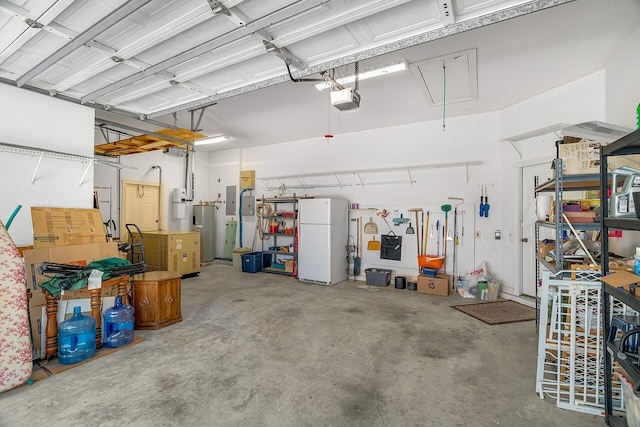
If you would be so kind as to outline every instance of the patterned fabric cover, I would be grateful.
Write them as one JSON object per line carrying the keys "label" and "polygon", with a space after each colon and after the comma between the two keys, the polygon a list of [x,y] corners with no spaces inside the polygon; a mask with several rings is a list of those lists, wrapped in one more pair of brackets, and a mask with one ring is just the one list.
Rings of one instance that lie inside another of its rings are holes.
{"label": "patterned fabric cover", "polygon": [[16,247],[1,220],[0,222],[0,392],[11,389],[27,381],[32,373],[32,358],[27,307],[28,303],[24,275],[24,265]]}

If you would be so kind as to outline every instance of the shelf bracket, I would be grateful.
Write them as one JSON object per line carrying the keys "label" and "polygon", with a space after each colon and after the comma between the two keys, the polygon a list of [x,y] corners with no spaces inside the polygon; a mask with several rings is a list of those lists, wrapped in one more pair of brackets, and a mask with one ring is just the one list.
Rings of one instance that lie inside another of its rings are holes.
{"label": "shelf bracket", "polygon": [[339,178],[337,174],[334,174],[334,176],[336,179],[337,183],[340,188],[343,188],[343,185]]}
{"label": "shelf bracket", "polygon": [[88,172],[91,168],[93,166],[94,162],[89,162],[86,167],[79,182],[79,187],[82,187],[82,184]]}
{"label": "shelf bracket", "polygon": [[364,182],[362,180],[361,176],[359,172],[355,172],[356,176],[357,176],[361,186],[364,187]]}
{"label": "shelf bracket", "polygon": [[520,159],[522,159],[522,153],[520,149],[516,146],[515,141],[510,140],[509,142],[512,147],[517,153]]}
{"label": "shelf bracket", "polygon": [[411,170],[409,169],[407,169],[408,177],[409,177],[409,181],[410,185],[413,185],[414,183],[414,181],[411,174]]}
{"label": "shelf bracket", "polygon": [[44,156],[44,152],[41,152],[32,177],[31,183],[33,184],[35,181],[37,173],[41,164],[42,160]]}

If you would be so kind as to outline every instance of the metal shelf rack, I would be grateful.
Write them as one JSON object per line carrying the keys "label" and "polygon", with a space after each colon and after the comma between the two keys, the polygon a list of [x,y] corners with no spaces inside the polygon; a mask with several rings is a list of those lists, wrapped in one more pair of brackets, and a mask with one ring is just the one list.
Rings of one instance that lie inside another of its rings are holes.
{"label": "metal shelf rack", "polygon": [[[604,358],[605,380],[605,423],[610,426],[628,426],[625,417],[614,414],[612,384],[613,363],[617,362],[634,384],[640,381],[640,367],[631,363],[627,360],[619,358],[617,352],[617,341],[607,342],[607,349],[609,356]],[[602,213],[602,257],[601,266],[603,275],[609,274],[609,246],[607,237],[609,229],[634,230],[640,230],[640,219],[632,218],[609,218],[608,200],[607,196],[610,185],[609,180],[602,179],[600,186]],[[602,293],[604,312],[604,331],[609,331],[615,301],[633,310],[640,312],[640,300],[630,293],[602,282]],[[631,133],[606,146],[600,148],[600,162],[601,177],[606,176],[609,156],[622,156],[640,153],[640,129]]]}

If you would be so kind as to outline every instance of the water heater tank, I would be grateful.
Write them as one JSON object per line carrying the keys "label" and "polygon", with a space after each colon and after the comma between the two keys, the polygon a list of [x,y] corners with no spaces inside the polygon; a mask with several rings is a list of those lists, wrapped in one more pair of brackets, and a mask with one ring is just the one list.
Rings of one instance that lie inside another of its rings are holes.
{"label": "water heater tank", "polygon": [[186,198],[186,189],[184,188],[174,188],[173,191],[173,197],[172,202],[177,203],[184,202]]}
{"label": "water heater tank", "polygon": [[174,188],[172,192],[172,210],[174,219],[184,219],[186,216],[186,201],[185,203],[186,195],[186,188]]}

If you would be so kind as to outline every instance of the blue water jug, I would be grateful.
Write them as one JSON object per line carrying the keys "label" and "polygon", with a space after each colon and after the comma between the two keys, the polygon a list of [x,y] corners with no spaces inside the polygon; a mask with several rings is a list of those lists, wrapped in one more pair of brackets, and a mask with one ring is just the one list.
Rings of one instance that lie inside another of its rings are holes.
{"label": "blue water jug", "polygon": [[66,365],[78,363],[88,359],[94,356],[96,351],[96,323],[94,317],[82,315],[80,306],[76,306],[72,317],[62,322],[58,326],[58,358],[60,363]]}
{"label": "blue water jug", "polygon": [[126,345],[132,342],[134,337],[134,308],[130,305],[122,303],[122,297],[117,295],[114,306],[104,311],[103,317],[104,333],[103,346],[112,348]]}

